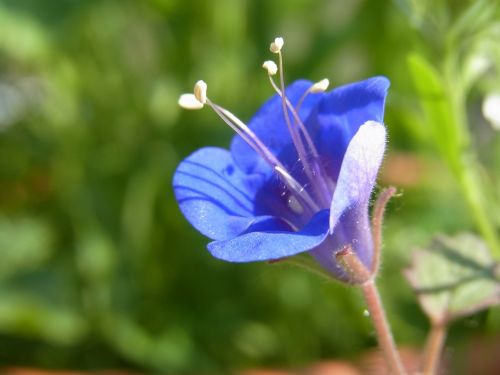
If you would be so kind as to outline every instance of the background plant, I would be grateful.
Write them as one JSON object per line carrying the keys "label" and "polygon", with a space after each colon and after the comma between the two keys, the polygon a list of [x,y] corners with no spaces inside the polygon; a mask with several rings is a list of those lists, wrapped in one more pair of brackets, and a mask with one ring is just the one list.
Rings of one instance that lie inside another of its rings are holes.
{"label": "background plant", "polygon": [[[328,76],[334,86],[382,73],[393,81],[385,118],[390,134],[389,152],[379,185],[395,184],[403,188],[403,195],[390,204],[386,222],[384,263],[379,281],[398,342],[410,345],[422,342],[428,325],[399,270],[408,263],[411,248],[426,245],[435,232],[478,231],[498,257],[500,138],[480,114],[484,96],[499,90],[499,9],[496,1],[398,1],[394,2],[342,1],[220,1],[124,0],[60,0],[51,2],[0,0],[0,363],[72,368],[130,367],[146,370],[186,372],[210,372],[261,365],[292,367],[322,358],[353,358],[376,344],[357,294],[290,268],[258,264],[235,266],[212,260],[177,209],[170,187],[172,171],[184,155],[208,143],[225,146],[233,134],[205,114],[184,114],[176,107],[177,96],[201,76],[210,81],[211,92],[221,102],[247,118],[270,92],[260,66],[270,37],[281,33],[287,40],[287,74],[289,79],[306,76],[316,80]],[[459,351],[473,336],[495,334],[499,324],[493,313],[483,312],[454,324],[448,344]]]}

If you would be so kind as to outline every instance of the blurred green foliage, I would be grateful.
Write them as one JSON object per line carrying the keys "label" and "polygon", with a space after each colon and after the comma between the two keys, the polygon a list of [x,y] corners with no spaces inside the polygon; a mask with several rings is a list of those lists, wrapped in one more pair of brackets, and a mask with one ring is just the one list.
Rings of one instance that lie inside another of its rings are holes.
{"label": "blurred green foliage", "polygon": [[[257,1],[97,0],[0,0],[0,365],[30,365],[51,368],[133,368],[147,371],[185,373],[213,373],[255,366],[299,366],[321,358],[354,358],[376,342],[356,291],[277,264],[226,264],[211,258],[204,248],[206,241],[181,216],[171,192],[171,176],[179,160],[203,145],[227,146],[232,133],[209,112],[181,113],[176,98],[201,78],[210,83],[211,96],[246,120],[272,92],[260,65],[268,57],[268,42],[278,35],[286,37],[285,70],[289,80],[305,76],[315,81],[327,76],[335,86],[381,73],[392,80],[386,118],[390,136],[388,160],[410,160],[398,169],[388,161],[380,183],[402,184],[404,194],[390,205],[386,227],[384,264],[380,283],[399,342],[416,346],[425,336],[426,322],[400,272],[414,246],[426,244],[434,233],[476,228],[494,248],[500,222],[500,138],[480,115],[481,101],[486,94],[500,90],[500,14],[498,1],[391,1],[295,0]],[[449,346],[458,347],[472,335],[488,330],[482,325],[474,330],[459,324]],[[404,176],[417,174],[411,183]],[[474,318],[482,323],[485,313]]]}

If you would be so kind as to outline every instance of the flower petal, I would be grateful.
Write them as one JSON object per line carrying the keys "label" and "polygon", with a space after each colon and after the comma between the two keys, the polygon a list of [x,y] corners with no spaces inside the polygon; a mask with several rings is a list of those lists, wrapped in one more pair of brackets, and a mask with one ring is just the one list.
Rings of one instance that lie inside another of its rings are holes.
{"label": "flower petal", "polygon": [[212,255],[223,260],[233,262],[244,262],[259,261],[277,259],[290,256],[313,249],[323,242],[328,234],[328,210],[322,210],[316,214],[304,228],[297,232],[292,232],[279,230],[271,231],[251,231],[256,228],[249,227],[247,233],[226,241],[216,241],[209,244],[208,248]]}
{"label": "flower petal", "polygon": [[329,230],[330,234],[326,240],[311,252],[320,264],[341,280],[349,281],[348,277],[335,261],[335,253],[343,249],[345,245],[350,245],[359,258],[367,267],[371,266],[373,251],[373,243],[368,214],[369,199],[374,186],[377,174],[385,151],[386,135],[385,126],[377,122],[369,121],[360,127],[348,146],[340,171],[337,185],[332,198],[329,221]]}
{"label": "flower petal", "polygon": [[223,149],[209,147],[200,149],[181,162],[174,175],[173,184],[175,194],[182,212],[189,222],[204,235],[216,240],[229,239],[243,232],[255,221],[254,208],[255,194],[264,182],[262,176],[256,175],[246,175],[235,165],[229,152]]}
{"label": "flower petal", "polygon": [[[264,104],[248,124],[251,129],[273,154],[277,156],[286,167],[292,167],[297,160],[296,154],[285,120],[282,108],[282,101],[279,95],[276,94]],[[248,173],[264,173],[269,174],[271,170],[266,162],[239,136],[234,136],[231,146],[231,152],[236,163],[240,168]],[[295,106],[302,96],[309,88],[313,83],[305,80],[298,80],[286,88],[286,95],[290,102]],[[300,108],[299,114],[301,118],[305,120],[313,108],[321,99],[326,94],[320,93],[307,95]]]}
{"label": "flower petal", "polygon": [[316,111],[309,118],[307,125],[313,135],[316,145],[331,178],[336,181],[344,155],[349,144],[361,125],[368,121],[383,122],[385,101],[390,83],[386,77],[374,77],[369,79],[339,87],[326,94],[319,104]]}
{"label": "flower petal", "polygon": [[330,232],[332,233],[340,218],[349,207],[360,206],[367,205],[375,183],[376,177],[382,161],[385,150],[386,138],[386,130],[383,124],[373,121],[368,121],[361,126],[350,142],[343,160],[335,190],[333,195],[330,212]]}
{"label": "flower petal", "polygon": [[353,206],[347,209],[342,215],[334,228],[333,233],[318,247],[314,249],[311,253],[320,264],[338,278],[345,281],[349,282],[349,277],[341,267],[336,262],[335,254],[349,244],[359,258],[367,268],[371,267],[373,256],[373,243],[370,224],[368,214],[368,200]]}

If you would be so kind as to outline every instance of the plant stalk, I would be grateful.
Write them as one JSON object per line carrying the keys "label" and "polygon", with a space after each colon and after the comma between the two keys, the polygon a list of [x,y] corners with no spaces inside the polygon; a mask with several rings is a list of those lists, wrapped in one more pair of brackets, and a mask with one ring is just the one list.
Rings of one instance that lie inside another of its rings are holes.
{"label": "plant stalk", "polygon": [[423,358],[422,367],[422,375],[434,375],[438,373],[440,362],[441,355],[443,348],[446,336],[446,324],[437,323],[439,324],[433,324],[426,345]]}
{"label": "plant stalk", "polygon": [[471,139],[466,108],[466,93],[458,80],[459,72],[456,54],[452,53],[454,49],[449,47],[448,55],[444,64],[444,69],[450,106],[455,122],[456,131],[459,135],[459,143],[456,147],[457,153],[454,157],[454,160],[450,161],[450,168],[456,176],[465,199],[478,230],[487,243],[494,258],[500,261],[500,240],[497,234],[494,224],[494,220],[488,217],[487,206],[485,190],[481,183],[481,177],[477,172],[480,168],[471,144]]}
{"label": "plant stalk", "polygon": [[361,286],[378,339],[379,346],[382,350],[391,374],[396,375],[406,375],[406,372],[403,366],[392,335],[380,297],[378,290],[373,280],[370,280]]}
{"label": "plant stalk", "polygon": [[388,202],[393,197],[396,192],[396,187],[388,187],[381,192],[378,197],[373,210],[372,215],[372,230],[374,247],[374,251],[372,263],[371,268],[371,272],[373,275],[377,274],[379,268],[381,255],[382,245],[382,227],[385,210]]}

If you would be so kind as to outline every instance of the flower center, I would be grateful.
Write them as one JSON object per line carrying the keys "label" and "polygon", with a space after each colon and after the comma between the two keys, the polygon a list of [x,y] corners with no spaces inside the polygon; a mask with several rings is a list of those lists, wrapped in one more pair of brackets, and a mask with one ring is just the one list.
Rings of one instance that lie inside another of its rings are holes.
{"label": "flower center", "polygon": [[[203,81],[198,81],[194,88],[194,94],[182,94],[178,104],[187,109],[201,109],[205,104],[211,107],[224,122],[228,125],[272,167],[291,194],[288,203],[290,210],[298,214],[305,212],[311,215],[324,208],[329,208],[333,191],[333,181],[329,178],[320,161],[319,154],[307,129],[299,115],[299,111],[306,97],[311,93],[325,92],[329,83],[326,78],[312,85],[302,96],[294,107],[286,95],[283,68],[283,57],[281,52],[284,42],[282,38],[276,38],[270,46],[271,52],[277,54],[279,67],[272,61],[264,61],[263,68],[267,70],[271,85],[280,97],[285,122],[292,141],[297,153],[298,158],[307,180],[307,187],[299,182],[292,174],[247,125],[229,111],[211,101],[207,96],[207,84]],[[279,85],[274,81],[273,77],[279,70]]]}

